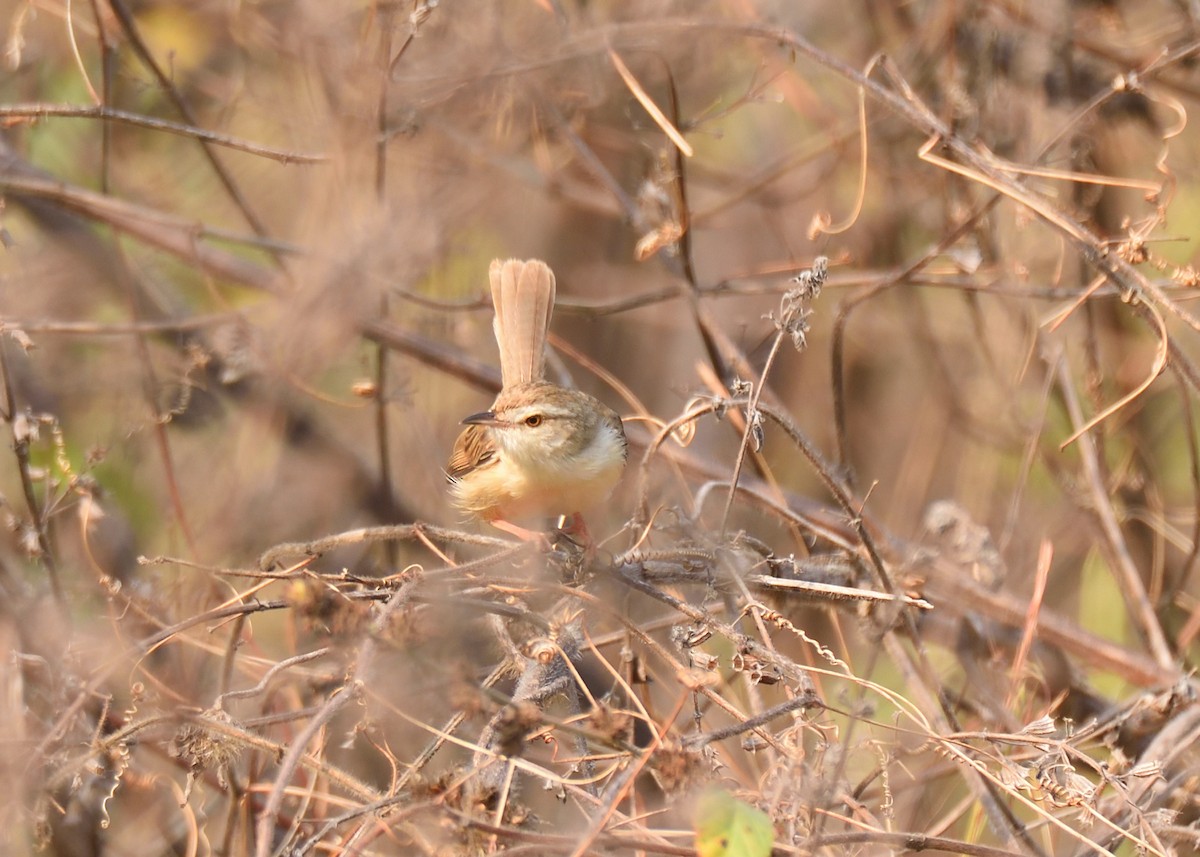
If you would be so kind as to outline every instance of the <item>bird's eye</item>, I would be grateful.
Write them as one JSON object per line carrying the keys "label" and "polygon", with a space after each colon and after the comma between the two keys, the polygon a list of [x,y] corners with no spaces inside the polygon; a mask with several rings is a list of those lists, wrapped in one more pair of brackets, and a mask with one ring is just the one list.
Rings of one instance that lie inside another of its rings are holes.
{"label": "bird's eye", "polygon": [[524,423],[530,427],[536,427],[540,425],[543,419],[541,415],[535,414],[525,418]]}

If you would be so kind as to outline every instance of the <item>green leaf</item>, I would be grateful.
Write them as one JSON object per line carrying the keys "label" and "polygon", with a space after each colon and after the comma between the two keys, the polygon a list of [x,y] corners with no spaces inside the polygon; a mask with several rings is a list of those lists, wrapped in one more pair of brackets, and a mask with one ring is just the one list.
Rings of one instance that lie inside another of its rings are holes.
{"label": "green leaf", "polygon": [[701,796],[697,804],[694,821],[696,836],[695,848],[699,857],[769,857],[774,839],[774,830],[771,820],[766,814],[718,789],[710,789]]}

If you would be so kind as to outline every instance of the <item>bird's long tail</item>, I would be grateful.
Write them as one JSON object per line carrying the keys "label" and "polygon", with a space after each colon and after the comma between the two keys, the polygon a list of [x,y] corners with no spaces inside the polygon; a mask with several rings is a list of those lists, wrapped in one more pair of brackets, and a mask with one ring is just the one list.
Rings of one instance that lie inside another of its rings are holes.
{"label": "bird's long tail", "polygon": [[505,388],[541,379],[544,375],[545,347],[556,291],[555,277],[550,268],[540,260],[497,260],[491,263],[489,271],[491,290],[495,311],[494,330],[499,349],[503,384]]}

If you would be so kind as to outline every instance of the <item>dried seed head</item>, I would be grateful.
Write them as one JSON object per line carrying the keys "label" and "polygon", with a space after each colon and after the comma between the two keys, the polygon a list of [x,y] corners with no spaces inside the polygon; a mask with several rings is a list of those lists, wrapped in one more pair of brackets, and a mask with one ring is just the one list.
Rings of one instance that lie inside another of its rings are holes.
{"label": "dried seed head", "polygon": [[817,256],[811,268],[793,277],[791,281],[797,284],[797,288],[789,291],[785,296],[785,300],[790,296],[792,301],[815,299],[819,294],[827,278],[829,259],[825,256]]}
{"label": "dried seed head", "polygon": [[511,757],[520,757],[524,743],[529,734],[543,722],[542,713],[536,704],[527,700],[511,702],[503,708],[495,720],[495,745],[502,754]]}
{"label": "dried seed head", "polygon": [[688,749],[676,740],[665,741],[652,756],[648,765],[650,772],[662,790],[668,794],[677,793],[687,787],[702,771],[703,758],[699,752]]}
{"label": "dried seed head", "polygon": [[[170,747],[170,754],[179,759],[193,775],[209,770],[222,771],[237,758],[241,751],[240,745],[222,734],[209,729],[202,723],[186,723],[176,732]],[[228,722],[233,722],[228,714],[221,711],[214,711],[208,716]]]}

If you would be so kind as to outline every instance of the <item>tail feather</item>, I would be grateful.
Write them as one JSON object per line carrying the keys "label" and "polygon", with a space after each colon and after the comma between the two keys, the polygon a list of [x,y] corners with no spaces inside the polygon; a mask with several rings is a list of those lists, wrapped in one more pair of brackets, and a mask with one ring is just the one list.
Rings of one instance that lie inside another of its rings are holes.
{"label": "tail feather", "polygon": [[503,385],[507,387],[542,379],[544,375],[545,347],[556,291],[554,274],[541,260],[522,261],[513,259],[497,260],[492,261],[489,271],[491,290],[495,311],[494,330],[499,348]]}

